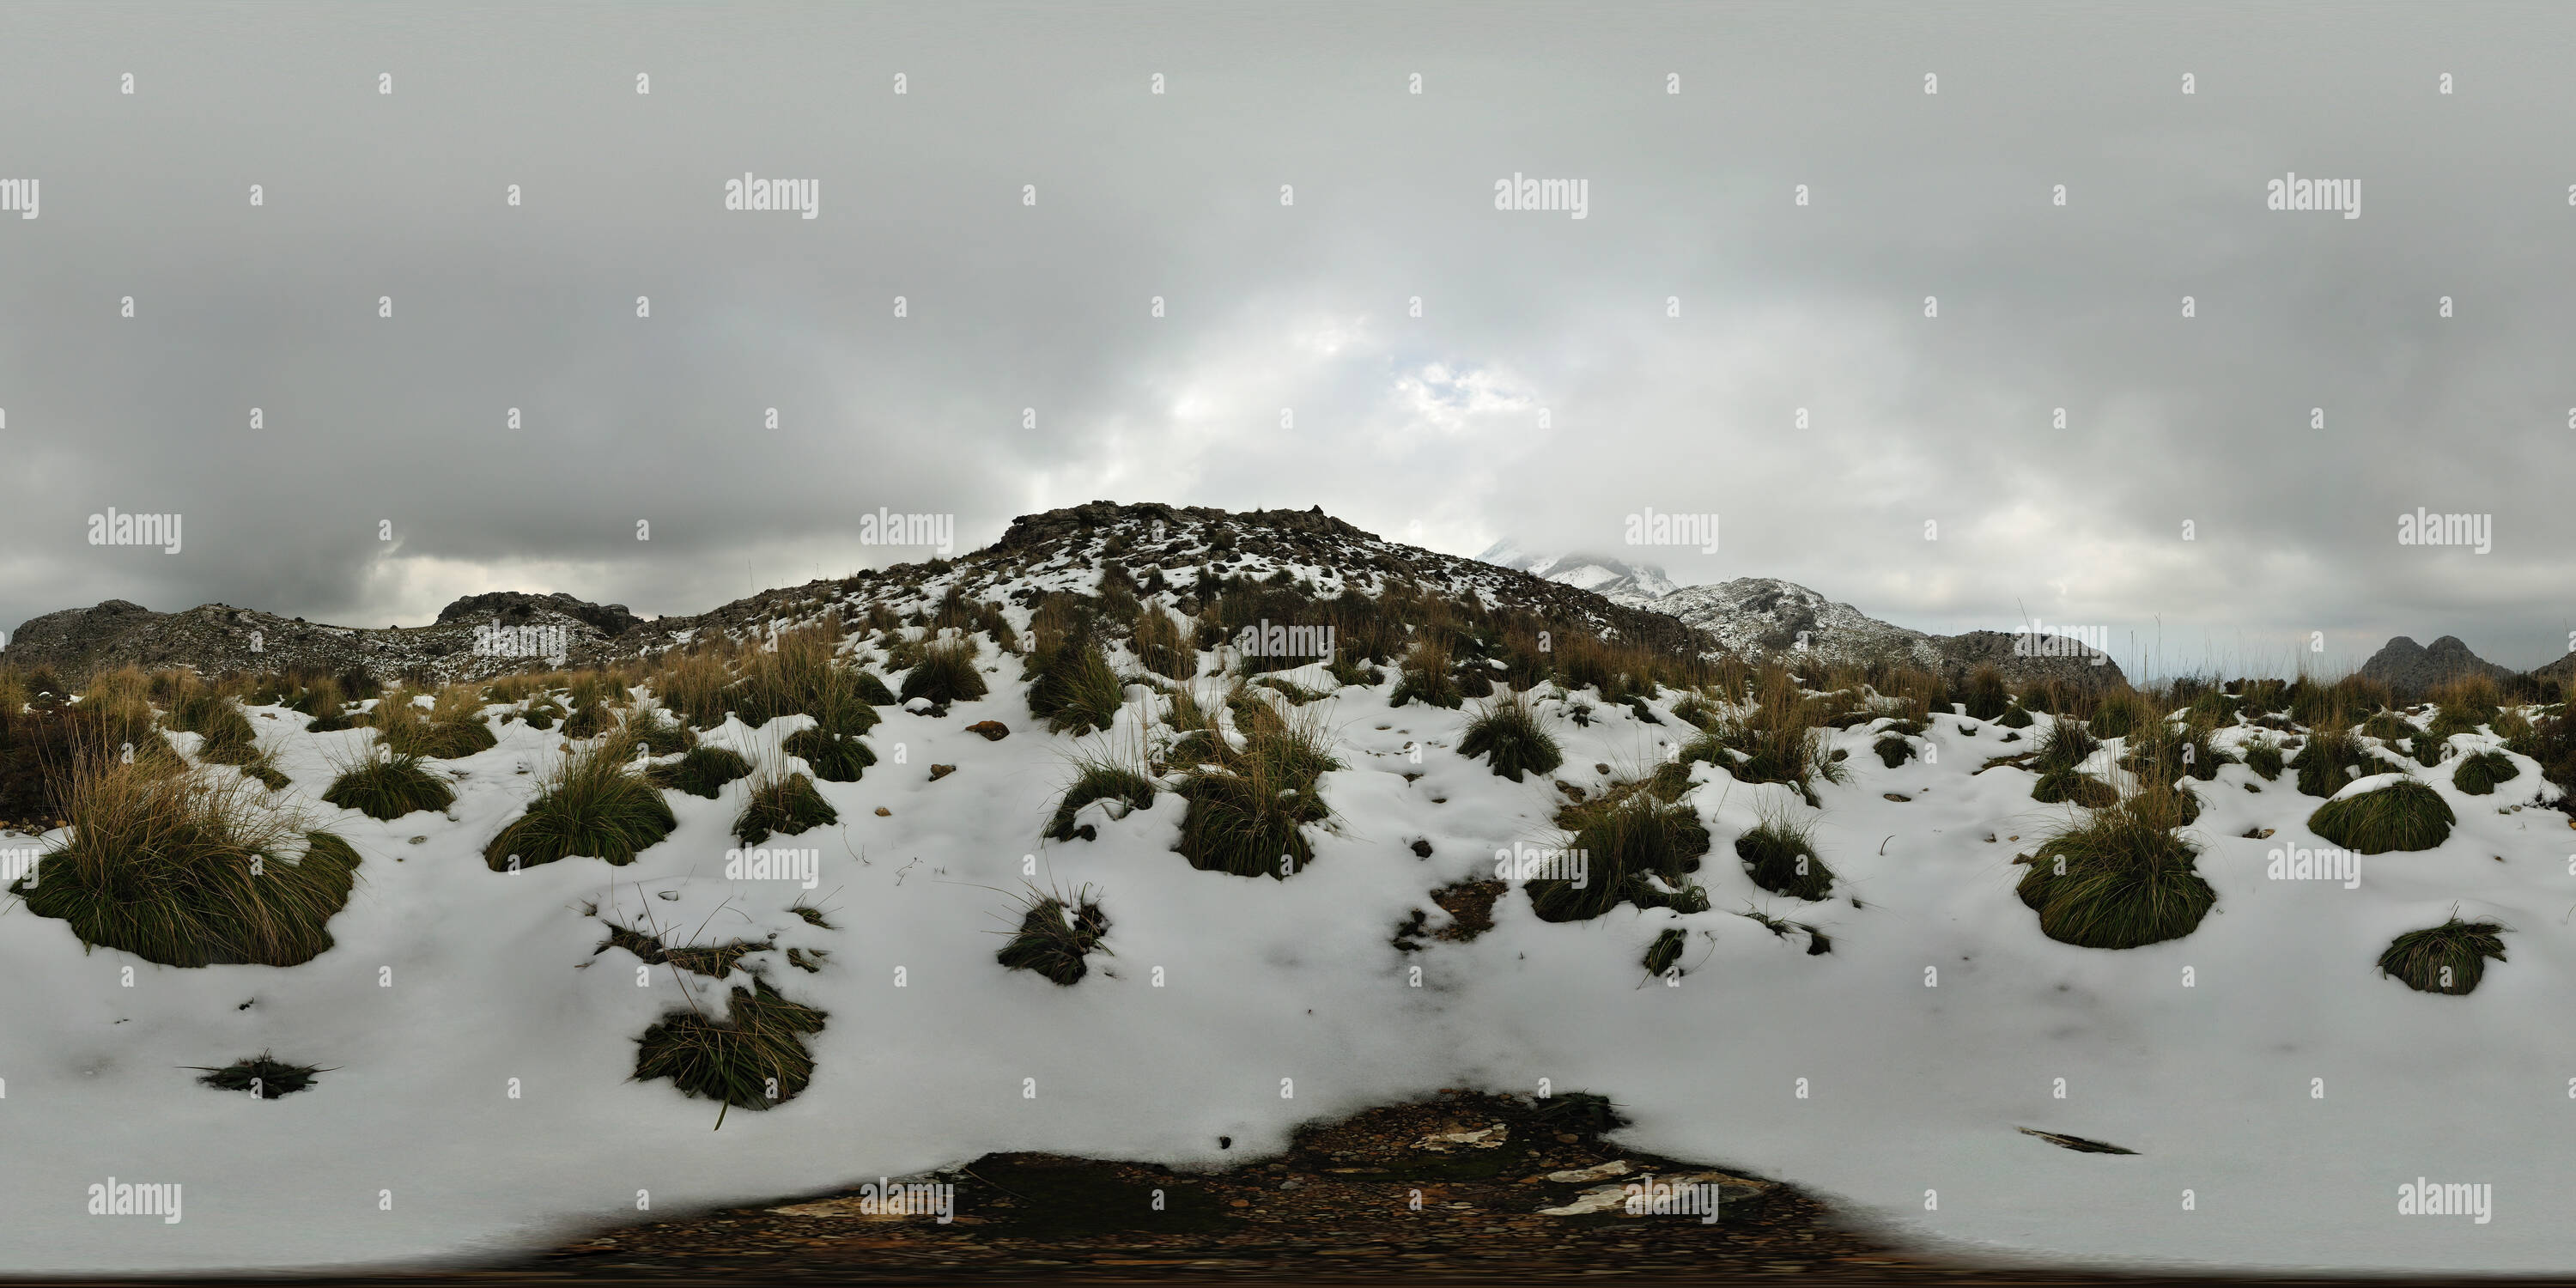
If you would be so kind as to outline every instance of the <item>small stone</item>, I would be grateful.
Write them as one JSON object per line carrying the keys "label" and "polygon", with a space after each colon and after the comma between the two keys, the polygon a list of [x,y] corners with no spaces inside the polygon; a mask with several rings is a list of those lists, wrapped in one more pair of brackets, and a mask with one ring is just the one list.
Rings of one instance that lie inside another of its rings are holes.
{"label": "small stone", "polygon": [[890,809],[886,807],[880,806],[875,809],[874,813],[880,817],[889,817],[891,813]]}
{"label": "small stone", "polygon": [[1433,852],[1433,847],[1427,839],[1416,839],[1409,848],[1420,858],[1429,858]]}
{"label": "small stone", "polygon": [[956,771],[956,765],[940,764],[932,764],[930,774],[930,781],[937,781]]}
{"label": "small stone", "polygon": [[1009,735],[1007,727],[1000,722],[992,720],[985,720],[966,727],[966,732],[973,733],[983,737],[989,741],[998,741]]}
{"label": "small stone", "polygon": [[428,838],[424,835],[420,835],[409,838],[409,844],[414,845],[420,845],[425,843]]}
{"label": "small stone", "polygon": [[1883,793],[1884,798],[1893,802],[1904,803],[1910,801],[1911,798],[1905,795],[1891,792],[1887,793]]}

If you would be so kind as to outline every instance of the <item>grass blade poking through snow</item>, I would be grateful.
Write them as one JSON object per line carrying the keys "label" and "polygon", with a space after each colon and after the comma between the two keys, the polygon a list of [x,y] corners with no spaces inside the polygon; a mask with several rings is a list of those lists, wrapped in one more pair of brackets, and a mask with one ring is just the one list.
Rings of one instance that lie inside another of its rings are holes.
{"label": "grass blade poking through snow", "polygon": [[505,827],[486,847],[487,864],[493,871],[510,871],[575,856],[596,856],[615,866],[631,863],[638,852],[662,840],[677,826],[677,819],[657,788],[631,768],[633,746],[613,736],[567,754],[547,775],[538,794],[522,816]]}
{"label": "grass blade poking through snow", "polygon": [[1525,696],[1516,693],[1506,698],[1493,700],[1484,706],[1469,724],[1458,749],[1462,756],[1488,758],[1492,773],[1519,784],[1525,772],[1548,774],[1562,765],[1562,753]]}

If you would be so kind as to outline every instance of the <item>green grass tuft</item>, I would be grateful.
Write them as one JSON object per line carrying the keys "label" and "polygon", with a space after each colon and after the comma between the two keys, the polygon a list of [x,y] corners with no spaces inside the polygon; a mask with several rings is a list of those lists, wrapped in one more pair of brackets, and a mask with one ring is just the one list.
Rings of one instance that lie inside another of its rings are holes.
{"label": "green grass tuft", "polygon": [[2500,934],[2504,927],[2495,922],[2461,922],[2454,914],[2443,926],[2407,932],[2396,937],[2376,963],[2383,975],[2395,976],[2414,990],[2462,996],[2472,992],[2482,979],[2484,959],[2506,960]]}
{"label": "green grass tuft", "polygon": [[725,784],[750,776],[753,767],[743,756],[728,748],[702,744],[689,750],[678,761],[650,766],[645,774],[652,786],[680,791],[707,799],[717,799]]}
{"label": "green grass tuft", "polygon": [[789,736],[781,746],[786,753],[804,759],[822,781],[841,782],[859,782],[865,768],[877,763],[877,755],[857,734],[838,734],[819,727],[810,727]]}
{"label": "green grass tuft", "polygon": [[1284,879],[1312,861],[1313,849],[1303,830],[1331,817],[1318,783],[1322,773],[1340,768],[1321,723],[1306,718],[1291,722],[1255,699],[1235,708],[1245,743],[1239,750],[1220,730],[1201,730],[1191,740],[1204,761],[1190,768],[1174,791],[1188,802],[1176,848],[1197,869]]}
{"label": "green grass tuft", "polygon": [[1769,817],[1737,839],[1734,846],[1750,880],[1769,892],[1808,901],[1823,901],[1831,896],[1835,874],[1815,852],[1812,840],[1813,824],[1800,824],[1783,817]]}
{"label": "green grass tuft", "polygon": [[1461,756],[1488,758],[1492,773],[1519,784],[1527,772],[1545,774],[1553,771],[1564,762],[1560,748],[1525,697],[1516,695],[1487,703],[1471,721],[1459,746]]}
{"label": "green grass tuft", "polygon": [[1157,786],[1154,780],[1138,770],[1110,759],[1094,759],[1077,762],[1077,776],[1064,792],[1043,834],[1049,840],[1070,841],[1077,838],[1075,819],[1081,809],[1099,800],[1110,799],[1122,801],[1134,809],[1151,809]]}
{"label": "green grass tuft", "polygon": [[794,1098],[808,1086],[815,1067],[802,1035],[823,1031],[829,1013],[785,999],[757,977],[752,990],[730,989],[730,1015],[722,1021],[696,1012],[671,1012],[639,1036],[634,1078],[640,1082],[665,1077],[687,1096],[718,1100],[729,1107],[764,1110]]}
{"label": "green grass tuft", "polygon": [[536,799],[486,846],[486,861],[494,872],[530,867],[576,856],[596,856],[617,867],[633,862],[638,852],[666,838],[678,822],[657,787],[630,768],[632,747],[613,737],[569,753],[548,774]]}
{"label": "green grass tuft", "polygon": [[448,783],[426,767],[422,757],[390,751],[380,746],[370,749],[359,762],[345,766],[322,797],[326,803],[357,811],[380,820],[392,820],[417,811],[445,811],[457,798]]}
{"label": "green grass tuft", "polygon": [[277,1061],[271,1052],[263,1051],[260,1055],[222,1067],[191,1066],[205,1073],[197,1080],[200,1084],[231,1092],[248,1092],[262,1099],[274,1099],[306,1089],[316,1081],[316,1075],[327,1070],[314,1066],[296,1066]]}
{"label": "green grass tuft", "polygon": [[996,959],[1008,969],[1034,971],[1059,986],[1071,986],[1087,975],[1086,955],[1094,951],[1109,952],[1098,946],[1110,924],[1088,887],[1071,897],[1034,893],[1026,898],[1017,930]]}
{"label": "green grass tuft", "polygon": [[2340,846],[2364,854],[2431,849],[2445,842],[2457,817],[2433,787],[2407,778],[2361,794],[2328,801],[2310,816],[2309,829]]}
{"label": "green grass tuft", "polygon": [[798,835],[818,826],[827,826],[838,822],[837,811],[823,798],[806,774],[796,773],[759,782],[752,787],[733,827],[733,834],[747,846],[760,844],[774,834]]}
{"label": "green grass tuft", "polygon": [[2189,935],[2215,904],[2215,893],[2193,865],[2199,849],[2174,831],[2181,815],[2178,789],[2151,785],[2147,790],[2120,799],[2055,832],[2037,850],[2017,891],[2024,904],[2039,913],[2041,930],[2052,939],[2077,946],[2115,949],[2136,947]]}
{"label": "green grass tuft", "polygon": [[918,697],[940,704],[983,698],[989,690],[977,664],[976,645],[970,637],[931,644],[921,650],[920,661],[905,674],[900,691],[901,700],[908,702]]}
{"label": "green grass tuft", "polygon": [[2457,790],[2470,795],[2488,795],[2493,793],[2497,784],[2515,779],[2521,772],[2509,756],[2500,751],[2488,750],[2464,756],[2454,770],[2452,781]]}

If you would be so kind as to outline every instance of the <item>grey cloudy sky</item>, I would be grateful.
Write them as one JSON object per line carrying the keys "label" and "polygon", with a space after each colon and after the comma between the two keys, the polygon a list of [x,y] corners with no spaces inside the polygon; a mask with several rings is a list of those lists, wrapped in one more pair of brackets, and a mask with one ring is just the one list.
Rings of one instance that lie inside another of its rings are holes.
{"label": "grey cloudy sky", "polygon": [[[861,544],[862,512],[953,512],[961,547],[989,542],[1015,514],[1097,498],[1324,509],[1387,536],[1470,555],[1498,537],[1657,561],[1683,582],[1780,575],[1914,627],[2099,626],[2174,665],[2277,670],[2324,631],[2328,661],[2356,662],[2391,634],[2458,634],[2491,659],[2528,667],[2569,650],[2570,584],[2576,149],[2576,8],[2487,5],[940,5],[855,7],[11,5],[0,15],[0,177],[40,180],[40,217],[0,216],[0,451],[17,483],[0,515],[0,624],[116,596],[171,610],[213,600],[360,625],[423,623],[453,596],[488,589],[559,590],[662,614],[926,553]],[[1625,517],[1645,510],[1722,515],[1720,551],[1626,549]],[[820,217],[724,210],[723,180],[741,174],[819,180]],[[2399,545],[2397,515],[2416,509],[2493,515],[2491,553]],[[2265,182],[2288,173],[2359,181],[2361,218],[2265,209]],[[183,553],[88,545],[90,514],[181,513]],[[1588,215],[1494,210],[1497,178],[1583,179]]]}

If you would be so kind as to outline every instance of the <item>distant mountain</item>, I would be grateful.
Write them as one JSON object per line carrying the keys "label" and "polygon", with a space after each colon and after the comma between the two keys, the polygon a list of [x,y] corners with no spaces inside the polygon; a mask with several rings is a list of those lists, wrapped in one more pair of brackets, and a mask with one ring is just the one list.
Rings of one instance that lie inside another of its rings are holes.
{"label": "distant mountain", "polygon": [[2441,683],[2466,676],[2481,675],[2500,682],[2518,675],[2514,670],[2479,658],[2462,640],[2447,634],[2426,647],[2405,636],[2394,637],[2359,668],[2361,676],[2382,682],[2401,695],[2416,696]]}
{"label": "distant mountain", "polygon": [[1827,663],[1866,666],[1880,661],[1913,666],[1957,683],[1981,666],[1992,665],[2013,681],[2052,677],[2089,687],[2123,681],[2121,669],[2105,655],[2086,649],[2069,656],[2037,656],[2012,633],[1983,631],[1941,637],[1881,621],[1805,587],[1778,578],[1746,577],[1710,585],[1673,587],[1660,569],[1589,554],[1534,555],[1505,539],[1478,557],[1553,581],[1582,586],[1617,602],[1664,614],[1707,633],[1722,649],[1750,659],[1789,658],[1803,651],[1820,655]]}
{"label": "distant mountain", "polygon": [[1584,552],[1539,556],[1526,553],[1506,538],[1477,556],[1478,561],[1523,571],[1542,579],[1591,591],[1617,603],[1640,608],[1678,588],[1659,566],[1630,563],[1613,557]]}
{"label": "distant mountain", "polygon": [[[500,592],[457,599],[428,627],[371,629],[326,625],[216,603],[164,614],[121,599],[35,617],[11,636],[5,659],[21,668],[49,667],[69,680],[121,666],[190,666],[208,674],[272,670],[335,674],[355,670],[382,677],[426,673],[445,679],[479,678],[526,667],[559,647],[564,660],[577,665],[619,656],[621,637],[634,638],[641,623],[622,605],[595,605],[560,592],[550,596]],[[488,634],[492,626],[532,629],[501,636]]]}

